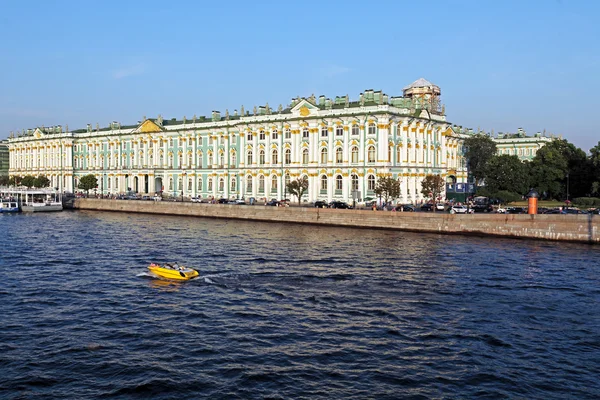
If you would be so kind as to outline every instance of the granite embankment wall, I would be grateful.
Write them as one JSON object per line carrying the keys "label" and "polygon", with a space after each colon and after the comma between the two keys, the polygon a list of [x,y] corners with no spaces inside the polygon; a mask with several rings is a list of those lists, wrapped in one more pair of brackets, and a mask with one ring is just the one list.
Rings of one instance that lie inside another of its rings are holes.
{"label": "granite embankment wall", "polygon": [[534,215],[488,214],[461,215],[445,213],[399,212],[384,211],[323,209],[308,207],[291,207],[247,206],[194,203],[84,199],[76,199],[73,203],[73,209],[88,210],[155,214],[277,222],[298,223],[318,225],[343,226],[358,228],[385,229],[435,233],[486,236],[499,236],[519,238],[592,243],[600,244],[600,215]]}

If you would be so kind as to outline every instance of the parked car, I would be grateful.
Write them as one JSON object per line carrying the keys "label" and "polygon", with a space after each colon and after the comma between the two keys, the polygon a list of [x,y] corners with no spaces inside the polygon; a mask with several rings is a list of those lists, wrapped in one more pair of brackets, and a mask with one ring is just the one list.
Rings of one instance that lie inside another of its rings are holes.
{"label": "parked car", "polygon": [[565,207],[563,210],[565,214],[588,214],[588,212],[574,207]]}
{"label": "parked car", "polygon": [[270,201],[265,204],[268,206],[274,206],[278,207],[280,206],[280,202],[278,200],[272,199]]}
{"label": "parked car", "polygon": [[191,197],[191,202],[194,203],[199,203],[201,202],[201,198],[199,197]]}
{"label": "parked car", "polygon": [[152,197],[147,195],[143,195],[141,198],[141,200],[148,201],[152,201]]}
{"label": "parked car", "polygon": [[219,204],[226,204],[228,203],[228,199],[226,198],[220,198],[218,201]]}
{"label": "parked car", "polygon": [[502,207],[500,207],[494,212],[501,214],[506,214],[507,212],[506,208]]}
{"label": "parked car", "polygon": [[420,206],[420,210],[423,211],[432,211],[433,209],[433,204],[429,203],[425,203]]}
{"label": "parked car", "polygon": [[346,202],[338,201],[333,201],[329,204],[329,208],[338,209],[350,209],[351,207]]}
{"label": "parked car", "polygon": [[396,211],[410,212],[414,212],[415,210],[415,206],[411,204],[405,204],[403,205],[398,205],[393,209]]}
{"label": "parked car", "polygon": [[471,214],[475,212],[475,210],[471,209],[469,209],[463,205],[455,205],[451,207],[451,213],[462,214]]}
{"label": "parked car", "polygon": [[436,206],[436,210],[439,211],[444,211],[445,209],[445,205],[442,203],[437,203]]}
{"label": "parked car", "polygon": [[318,200],[314,202],[314,207],[319,208],[328,208],[328,203],[326,201],[322,200]]}
{"label": "parked car", "polygon": [[527,212],[527,208],[521,207],[510,207],[506,210],[508,214],[526,214]]}

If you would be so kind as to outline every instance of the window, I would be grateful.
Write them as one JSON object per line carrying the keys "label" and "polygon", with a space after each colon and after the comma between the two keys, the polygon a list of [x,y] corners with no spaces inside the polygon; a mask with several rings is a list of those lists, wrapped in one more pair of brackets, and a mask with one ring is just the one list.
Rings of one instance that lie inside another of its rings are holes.
{"label": "window", "polygon": [[208,139],[208,145],[213,145],[213,136],[209,134]]}
{"label": "window", "polygon": [[285,152],[285,164],[287,165],[291,164],[291,151],[290,149],[286,149]]}
{"label": "window", "polygon": [[336,136],[343,136],[343,127],[341,126],[337,126],[336,129]]}
{"label": "window", "polygon": [[247,165],[251,165],[253,161],[252,162],[253,157],[253,153],[250,149],[250,151],[248,151],[247,156]]}
{"label": "window", "polygon": [[222,169],[225,163],[225,161],[224,152],[221,152],[219,156],[220,161],[219,164]]}
{"label": "window", "polygon": [[213,189],[213,182],[212,178],[209,178],[208,181],[208,186],[207,190],[210,191],[214,190]]}
{"label": "window", "polygon": [[328,180],[327,175],[322,175],[321,178],[321,190],[327,190],[328,186]]}
{"label": "window", "polygon": [[202,152],[199,152],[198,155],[198,167],[201,168],[203,167],[203,156]]}
{"label": "window", "polygon": [[208,158],[207,163],[208,163],[207,167],[209,168],[212,167],[213,163],[213,156],[212,152],[209,152],[208,154]]}
{"label": "window", "polygon": [[368,162],[372,163],[375,162],[375,147],[373,146],[369,146],[368,149]]}
{"label": "window", "polygon": [[237,165],[237,156],[235,151],[234,150],[231,154],[231,166],[236,167]]}
{"label": "window", "polygon": [[231,192],[235,192],[236,190],[236,179],[234,178],[232,178],[230,184],[230,188]]}
{"label": "window", "polygon": [[374,175],[369,175],[368,178],[368,190],[370,191],[374,191],[375,189],[375,179]]}
{"label": "window", "polygon": [[277,176],[275,175],[273,175],[271,179],[271,190],[272,192],[276,192],[278,188],[278,183]]}
{"label": "window", "polygon": [[291,132],[290,128],[286,128],[284,132],[285,132],[285,139],[291,139]]}
{"label": "window", "polygon": [[327,137],[328,135],[328,131],[327,127],[322,127],[321,130],[321,137]]}
{"label": "window", "polygon": [[308,149],[304,149],[302,153],[302,160],[303,164],[308,164],[309,160],[309,153]]}
{"label": "window", "polygon": [[250,175],[248,175],[246,179],[246,191],[250,193],[252,192],[253,188],[252,176]]}
{"label": "window", "polygon": [[266,136],[264,130],[260,130],[259,135],[259,140],[265,140]]}
{"label": "window", "polygon": [[259,193],[263,193],[265,189],[265,180],[263,175],[260,175],[259,178]]}
{"label": "window", "polygon": [[[192,155],[190,152],[188,155],[188,159],[187,164],[188,162],[188,167],[191,167],[192,165]],[[150,164],[152,164],[151,161]]]}
{"label": "window", "polygon": [[301,137],[305,138],[309,138],[309,132],[308,128],[304,128],[302,134],[303,136]]}
{"label": "window", "polygon": [[392,162],[392,157],[393,147],[394,146],[390,145],[388,147],[388,162]]}
{"label": "window", "polygon": [[200,135],[197,139],[198,141],[198,145],[201,146],[202,144],[202,138]]}
{"label": "window", "polygon": [[328,153],[327,148],[322,148],[321,151],[321,164],[327,164]]}
{"label": "window", "polygon": [[336,190],[342,190],[343,180],[342,176],[341,175],[337,175],[336,178]]}
{"label": "window", "polygon": [[342,148],[338,147],[336,150],[336,163],[343,163],[343,152]]}
{"label": "window", "polygon": [[171,177],[169,180],[169,190],[172,191],[173,189],[173,180]]}
{"label": "window", "polygon": [[351,177],[351,190],[356,191],[358,190],[358,176],[354,174]]}
{"label": "window", "polygon": [[276,140],[278,139],[278,132],[277,130],[273,130],[271,135],[271,139]]}
{"label": "window", "polygon": [[371,135],[375,135],[376,133],[376,125],[374,123],[370,123],[368,126],[368,134]]}
{"label": "window", "polygon": [[224,178],[220,178],[219,181],[219,191],[222,192],[224,191]]}
{"label": "window", "polygon": [[278,152],[275,148],[272,153],[272,163],[273,165],[278,164]]}
{"label": "window", "polygon": [[192,178],[188,179],[188,191],[191,191],[192,189],[193,180],[191,179]]}
{"label": "window", "polygon": [[354,163],[358,163],[358,148],[357,146],[353,146],[351,149],[351,162]]}
{"label": "window", "polygon": [[401,146],[397,146],[396,155],[396,165],[399,165],[401,162],[401,152],[402,148]]}
{"label": "window", "polygon": [[172,138],[170,138],[169,141],[169,146],[172,147],[173,147],[174,143],[174,139]]}
{"label": "window", "polygon": [[250,132],[248,133],[247,134],[247,141],[252,141],[253,137],[252,133]]}
{"label": "window", "polygon": [[265,152],[264,150],[260,150],[259,153],[259,165],[264,165],[265,163]]}
{"label": "window", "polygon": [[197,183],[198,187],[198,189],[197,187],[198,191],[202,191],[202,185],[203,183],[202,178],[199,178]]}
{"label": "window", "polygon": [[290,183],[290,177],[287,173],[285,176],[285,184],[287,187]]}

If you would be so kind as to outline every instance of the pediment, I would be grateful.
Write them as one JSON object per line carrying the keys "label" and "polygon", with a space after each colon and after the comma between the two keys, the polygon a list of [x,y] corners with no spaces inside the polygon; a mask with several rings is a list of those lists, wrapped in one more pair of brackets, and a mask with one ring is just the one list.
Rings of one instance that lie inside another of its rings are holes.
{"label": "pediment", "polygon": [[40,137],[44,136],[44,132],[41,129],[37,128],[36,128],[33,134],[33,136],[37,139],[42,138]]}
{"label": "pediment", "polygon": [[302,99],[296,106],[292,108],[291,113],[295,116],[307,117],[314,114],[319,111],[319,108],[314,105],[305,99]]}
{"label": "pediment", "polygon": [[153,121],[149,119],[147,119],[133,132],[138,133],[154,133],[163,132],[164,130],[163,128]]}

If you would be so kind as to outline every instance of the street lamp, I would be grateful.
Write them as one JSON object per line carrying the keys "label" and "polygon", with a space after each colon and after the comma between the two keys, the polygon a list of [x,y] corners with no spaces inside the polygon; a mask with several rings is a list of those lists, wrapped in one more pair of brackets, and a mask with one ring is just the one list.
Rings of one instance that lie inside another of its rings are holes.
{"label": "street lamp", "polygon": [[569,174],[567,171],[566,178],[567,178],[566,197],[567,202],[569,202]]}

